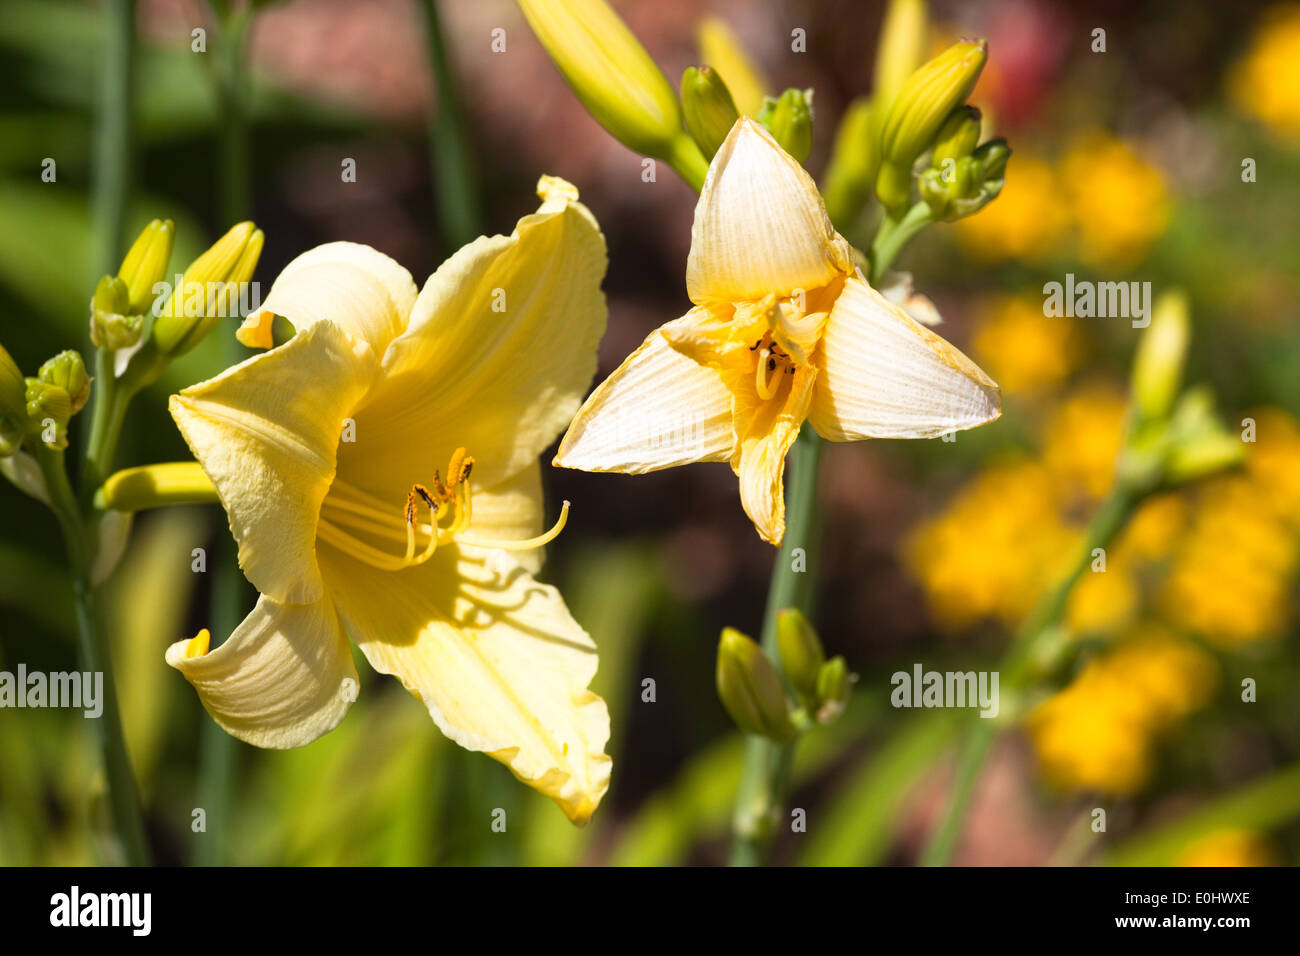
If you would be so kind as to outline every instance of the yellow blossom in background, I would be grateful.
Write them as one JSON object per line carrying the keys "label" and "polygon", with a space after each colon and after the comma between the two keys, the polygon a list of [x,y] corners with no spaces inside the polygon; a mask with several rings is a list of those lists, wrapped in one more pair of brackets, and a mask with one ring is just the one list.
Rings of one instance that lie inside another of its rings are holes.
{"label": "yellow blossom in background", "polygon": [[941,515],[919,524],[904,544],[904,565],[925,591],[928,609],[940,628],[953,633],[983,619],[994,618],[1011,628],[1021,621],[1049,582],[1060,573],[1078,539],[1078,532],[1062,522],[1052,475],[1038,463],[1020,462],[993,467],[962,489]]}
{"label": "yellow blossom in background", "polygon": [[1256,422],[1256,441],[1250,445],[1246,461],[1247,473],[1260,489],[1269,491],[1260,503],[1292,525],[1300,525],[1300,422],[1276,407],[1249,411],[1248,416]]}
{"label": "yellow blossom in background", "polygon": [[954,225],[957,241],[969,257],[977,262],[994,263],[1009,260],[1043,262],[1055,255],[1059,244],[1070,226],[1069,217],[1061,202],[1057,179],[1051,166],[1042,159],[1018,152],[1009,165],[1006,182],[997,200],[981,210],[979,215],[960,220]]}
{"label": "yellow blossom in background", "polygon": [[1210,832],[1189,844],[1171,865],[1183,867],[1254,867],[1275,866],[1279,863],[1275,850],[1262,834],[1253,831],[1235,828],[1226,828]]}
{"label": "yellow blossom in background", "polygon": [[1140,593],[1134,567],[1117,548],[1108,554],[1105,571],[1086,571],[1072,591],[1066,607],[1065,623],[1070,633],[1075,636],[1111,633],[1133,623],[1140,609]]}
{"label": "yellow blossom in background", "polygon": [[1157,631],[1141,633],[1087,664],[1072,683],[1029,713],[1025,722],[1046,780],[1062,790],[1093,790],[1117,796],[1137,793],[1148,781],[1153,765],[1153,750],[1159,739],[1188,714],[1206,703],[1216,681],[1217,665],[1212,657],[1192,644]]}
{"label": "yellow blossom in background", "polygon": [[1113,483],[1115,461],[1123,439],[1126,398],[1119,388],[1108,382],[1093,382],[1072,393],[1053,414],[1046,427],[1044,438],[1044,461],[1050,472],[1064,483],[1064,490],[1078,491],[1093,499],[1102,497]]}
{"label": "yellow blossom in background", "polygon": [[1164,493],[1147,499],[1139,506],[1121,535],[1116,550],[1142,560],[1156,560],[1167,556],[1184,530],[1188,517],[1189,508],[1184,496],[1177,493]]}
{"label": "yellow blossom in background", "polygon": [[1130,144],[1104,131],[1097,130],[1080,134],[1061,161],[1061,181],[1069,200],[1072,218],[1080,237],[1079,257],[1086,263],[1097,266],[1132,266],[1143,258],[1152,242],[1165,232],[1169,217],[1169,197],[1164,175],[1158,168],[1145,161]]}
{"label": "yellow blossom in background", "polygon": [[1020,295],[1002,297],[992,301],[980,312],[974,336],[974,352],[1005,392],[1011,394],[1036,393],[1057,386],[1077,367],[1082,351],[1082,341],[1074,319],[1044,316],[1042,298]]}
{"label": "yellow blossom in background", "polygon": [[1228,89],[1230,99],[1241,112],[1260,121],[1282,136],[1293,139],[1300,138],[1300,5],[1289,3],[1274,6],[1265,11],[1261,17],[1248,50],[1229,72]]}

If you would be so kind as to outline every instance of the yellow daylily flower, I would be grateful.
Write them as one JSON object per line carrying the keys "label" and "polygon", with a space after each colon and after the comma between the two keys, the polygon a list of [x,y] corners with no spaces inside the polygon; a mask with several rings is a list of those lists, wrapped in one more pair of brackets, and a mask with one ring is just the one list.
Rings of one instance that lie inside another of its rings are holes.
{"label": "yellow daylily flower", "polygon": [[588,398],[563,439],[554,464],[583,470],[640,473],[698,461],[729,461],[740,482],[741,502],[762,538],[779,545],[784,535],[783,469],[785,456],[805,419],[829,441],[931,437],[992,421],[1001,413],[998,387],[968,358],[870,286],[856,266],[851,245],[834,230],[812,179],[758,124],[742,116],[712,161],[696,210],[686,278],[691,311],[651,333],[641,346]]}
{"label": "yellow daylily flower", "polygon": [[569,421],[594,374],[607,311],[600,288],[606,261],[604,237],[572,185],[543,176],[539,211],[520,220],[511,236],[480,237],[446,261],[419,292],[406,269],[368,246],[330,242],[291,261],[239,334],[246,344],[269,346],[273,318],[285,316],[296,330],[291,339],[171,398],[171,413],[228,512],[242,569],[262,594],[256,607],[225,642],[210,652],[205,638],[169,647],[166,660],[193,684],[214,721],[236,737],[258,746],[284,749],[308,743],[337,726],[358,690],[348,634],[377,671],[398,676],[452,741],[505,763],[520,780],[551,797],[575,824],[585,823],[607,789],[612,761],[603,751],[610,730],[606,703],[586,688],[597,668],[596,648],[554,588],[535,581],[543,545],[563,527],[567,504],[557,525],[544,535],[539,455]]}

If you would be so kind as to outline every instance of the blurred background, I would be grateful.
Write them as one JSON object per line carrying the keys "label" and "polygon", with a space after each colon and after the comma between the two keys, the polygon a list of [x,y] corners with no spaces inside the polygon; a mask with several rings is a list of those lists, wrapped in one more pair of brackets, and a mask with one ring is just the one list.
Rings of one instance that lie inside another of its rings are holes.
{"label": "blurred background", "polygon": [[[1067,609],[1068,636],[1088,649],[995,747],[954,860],[976,865],[1105,862],[1262,864],[1300,861],[1300,664],[1296,604],[1300,530],[1300,4],[968,2],[932,4],[934,52],[960,36],[987,36],[990,61],[971,100],[1014,149],[1003,195],[972,219],[927,230],[899,259],[945,318],[940,330],[1003,386],[1005,417],[952,442],[872,442],[828,448],[822,476],[828,520],[818,616],[823,642],[861,676],[846,718],[800,743],[792,804],[808,810],[809,832],[781,837],[774,858],[793,864],[911,863],[944,802],[958,720],[948,713],[889,707],[892,672],[985,667],[1068,559],[1112,477],[1136,332],[1126,320],[1043,317],[1042,285],[1066,275],[1188,290],[1194,330],[1187,380],[1211,385],[1231,432],[1251,417],[1258,435],[1241,470],[1147,502],[1108,558],[1107,574],[1086,576]],[[341,727],[307,748],[281,754],[233,744],[234,806],[219,834],[191,832],[207,719],[190,686],[162,661],[166,645],[211,624],[209,583],[189,570],[191,548],[229,535],[218,509],[177,509],[140,515],[129,555],[113,580],[112,637],[129,744],[157,861],[259,864],[593,863],[705,864],[722,862],[743,744],[713,690],[719,629],[759,630],[772,558],[741,510],[731,470],[717,463],[633,478],[550,471],[548,497],[573,499],[573,516],[545,571],[601,648],[595,689],[612,710],[613,789],[583,831],[491,760],[450,746],[400,684],[358,667],[366,687]],[[347,238],[395,256],[421,282],[453,250],[439,238],[450,199],[434,172],[440,101],[426,46],[425,8],[414,0],[298,0],[254,5],[247,43],[248,209],[267,237],[258,275],[264,294],[284,263],[314,244]],[[537,204],[532,188],[542,172],[576,183],[609,240],[609,328],[601,348],[602,378],[656,326],[688,309],[683,279],[695,194],[662,165],[657,182],[584,111],[508,0],[452,0],[438,4],[488,232],[506,232]],[[98,5],[67,0],[2,0],[0,13],[0,340],[28,373],[57,350],[82,344],[97,264],[91,194],[97,52],[104,41]],[[224,127],[210,9],[190,0],[140,0],[129,236],[155,216],[175,218],[179,267],[230,225],[220,185]],[[842,108],[869,87],[883,3],[842,1],[625,0],[615,5],[673,82],[699,58],[694,31],[710,15],[732,27],[775,92],[790,86],[815,89],[813,176],[820,176]],[[0,710],[0,863],[60,865],[102,860],[103,795],[87,724],[75,711]],[[77,667],[70,590],[54,517],[0,481],[0,669],[69,670]],[[165,395],[224,367],[228,347],[214,334],[133,406],[118,464],[182,459],[187,452],[166,412]],[[1096,806],[1108,809],[1107,834],[1086,829]],[[492,808],[507,809],[507,833],[489,831]],[[792,28],[806,29],[808,53],[790,52]],[[342,158],[356,159],[356,183],[340,182]],[[1242,679],[1258,682],[1258,702],[1241,702]],[[44,158],[57,159],[57,182],[41,182]],[[196,27],[208,30],[208,53],[191,50]],[[1242,159],[1255,160],[1257,182],[1242,182]],[[1091,50],[1096,27],[1106,30],[1106,53]],[[505,30],[505,52],[491,51],[493,29]]]}

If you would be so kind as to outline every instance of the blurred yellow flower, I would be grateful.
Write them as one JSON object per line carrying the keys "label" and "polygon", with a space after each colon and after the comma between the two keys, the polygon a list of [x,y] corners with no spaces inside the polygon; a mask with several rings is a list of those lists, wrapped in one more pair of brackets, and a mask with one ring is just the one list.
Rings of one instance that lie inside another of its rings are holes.
{"label": "blurred yellow flower", "polygon": [[1156,560],[1168,555],[1185,528],[1189,509],[1185,498],[1177,493],[1164,493],[1147,499],[1138,508],[1120,537],[1116,550],[1141,560]]}
{"label": "blurred yellow flower", "polygon": [[1044,439],[1044,462],[1050,472],[1062,482],[1069,491],[1081,493],[1092,499],[1100,498],[1108,491],[1113,481],[1116,457],[1122,444],[1127,403],[1123,392],[1113,383],[1098,381],[1086,384],[1067,398],[1052,415],[1046,427]]}
{"label": "blurred yellow flower", "polygon": [[1042,589],[1060,572],[1078,538],[1078,531],[1063,524],[1051,474],[1039,464],[1027,461],[994,466],[961,490],[941,515],[920,524],[909,536],[903,547],[905,566],[924,588],[930,613],[940,628],[953,633],[985,618],[993,618],[1012,628],[1029,612]]}
{"label": "blurred yellow flower", "polygon": [[1140,595],[1137,578],[1130,562],[1117,549],[1108,556],[1104,571],[1086,571],[1072,591],[1066,607],[1065,622],[1072,636],[1111,633],[1133,623],[1139,610]]}
{"label": "blurred yellow flower", "polygon": [[1020,295],[996,298],[981,312],[973,340],[974,351],[1005,392],[1013,394],[1039,392],[1060,384],[1077,365],[1082,351],[1082,339],[1072,318],[1044,316],[1042,298]]}
{"label": "blurred yellow flower", "polygon": [[1217,676],[1217,664],[1210,655],[1191,644],[1156,631],[1144,631],[1087,664],[1072,683],[1029,713],[1025,721],[1045,778],[1062,790],[1093,790],[1116,795],[1131,795],[1145,786],[1152,769],[1154,748],[1161,735],[1207,701]]}
{"label": "blurred yellow flower", "polygon": [[1279,865],[1275,850],[1262,834],[1249,830],[1233,828],[1225,828],[1210,832],[1189,844],[1179,856],[1173,861],[1173,865],[1183,867],[1262,867]]}
{"label": "blurred yellow flower", "polygon": [[1289,3],[1273,6],[1264,12],[1256,28],[1250,48],[1229,72],[1228,89],[1231,100],[1242,112],[1264,123],[1275,132],[1292,139],[1300,138],[1300,5]]}
{"label": "blurred yellow flower", "polygon": [[1300,524],[1300,425],[1295,418],[1276,408],[1264,408],[1247,413],[1256,425],[1256,441],[1248,446],[1246,471],[1264,494],[1259,503],[1294,525]]}
{"label": "blurred yellow flower", "polygon": [[960,220],[955,225],[955,234],[958,242],[969,257],[980,262],[998,262],[1012,259],[1033,262],[1046,261],[1056,253],[1058,244],[1069,228],[1069,215],[1062,202],[1056,177],[1050,165],[1041,159],[1018,152],[1009,165],[1005,185],[997,200],[981,210],[979,215]]}
{"label": "blurred yellow flower", "polygon": [[1131,145],[1104,131],[1092,130],[1077,136],[1061,162],[1061,179],[1070,202],[1071,216],[1080,236],[1079,258],[1090,264],[1100,266],[1132,266],[1141,260],[1152,242],[1164,232],[1169,218],[1168,192],[1164,176],[1159,169],[1142,159]]}

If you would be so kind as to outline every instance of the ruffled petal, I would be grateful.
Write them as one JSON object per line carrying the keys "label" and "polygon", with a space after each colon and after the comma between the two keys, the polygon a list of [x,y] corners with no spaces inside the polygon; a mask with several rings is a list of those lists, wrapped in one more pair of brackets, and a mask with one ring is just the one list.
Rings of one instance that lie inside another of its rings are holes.
{"label": "ruffled petal", "polygon": [[166,650],[166,660],[192,683],[208,713],[226,732],[250,744],[264,748],[285,749],[307,744],[336,727],[357,696],[358,682],[350,648],[333,605],[328,600],[284,606],[264,596],[223,645],[201,656],[185,657],[190,641],[177,641]]}
{"label": "ruffled petal", "polygon": [[326,321],[310,326],[281,347],[258,355],[170,398],[170,411],[192,452],[211,479],[224,506],[245,575],[260,592],[284,603],[306,603],[320,598],[322,591],[315,555],[316,528],[322,502],[333,479],[343,423],[371,383],[378,365],[369,347]]}
{"label": "ruffled petal", "polygon": [[512,235],[479,238],[456,253],[431,277],[420,294],[407,331],[393,341],[383,359],[381,380],[357,416],[359,443],[343,449],[339,470],[351,483],[377,494],[403,494],[413,480],[425,481],[461,445],[475,458],[476,485],[489,487],[532,464],[572,418],[596,370],[596,348],[605,326],[606,306],[600,287],[606,264],[604,238],[570,185],[544,176],[540,189],[545,199],[537,213],[522,218]]}
{"label": "ruffled petal", "polygon": [[738,120],[712,162],[696,208],[687,267],[687,289],[691,302],[757,300],[768,294],[788,295],[798,289],[813,290],[854,269],[851,246],[835,232],[813,179],[759,124],[746,116]]}
{"label": "ruffled petal", "polygon": [[733,439],[730,395],[716,370],[701,365],[669,344],[671,333],[695,327],[695,311],[651,333],[614,373],[591,394],[571,424],[553,461],[556,466],[596,472],[614,471],[635,474],[694,462],[727,460],[733,450]]}
{"label": "ruffled petal", "polygon": [[752,386],[747,388],[738,383],[734,393],[737,446],[732,458],[732,467],[738,476],[743,507],[761,537],[770,544],[781,545],[785,530],[785,515],[783,477],[786,456],[807,415],[818,373],[814,368],[801,366],[794,373],[785,395],[769,401],[756,403],[752,395]]}
{"label": "ruffled petal", "polygon": [[928,438],[986,423],[1000,416],[1000,395],[997,385],[959,350],[912,318],[858,278],[848,280],[831,313],[823,342],[823,370],[816,384],[810,418],[817,431],[828,440],[849,441],[867,438]]}
{"label": "ruffled petal", "polygon": [[603,751],[610,730],[605,702],[586,689],[598,666],[595,645],[569,613],[556,589],[538,583],[507,553],[448,546],[423,565],[395,573],[378,571],[326,549],[323,554],[327,582],[350,632],[376,670],[397,676],[426,707],[443,734],[467,749],[484,752],[508,766],[518,779],[552,798],[575,824],[586,823],[608,787],[611,760]]}
{"label": "ruffled petal", "polygon": [[347,242],[333,242],[310,249],[290,262],[276,279],[267,298],[245,320],[236,337],[250,347],[271,348],[272,322],[276,314],[286,316],[299,333],[319,321],[330,321],[369,344],[375,355],[380,357],[390,342],[406,328],[407,321],[417,297],[417,289],[408,271],[386,255],[366,245]]}

